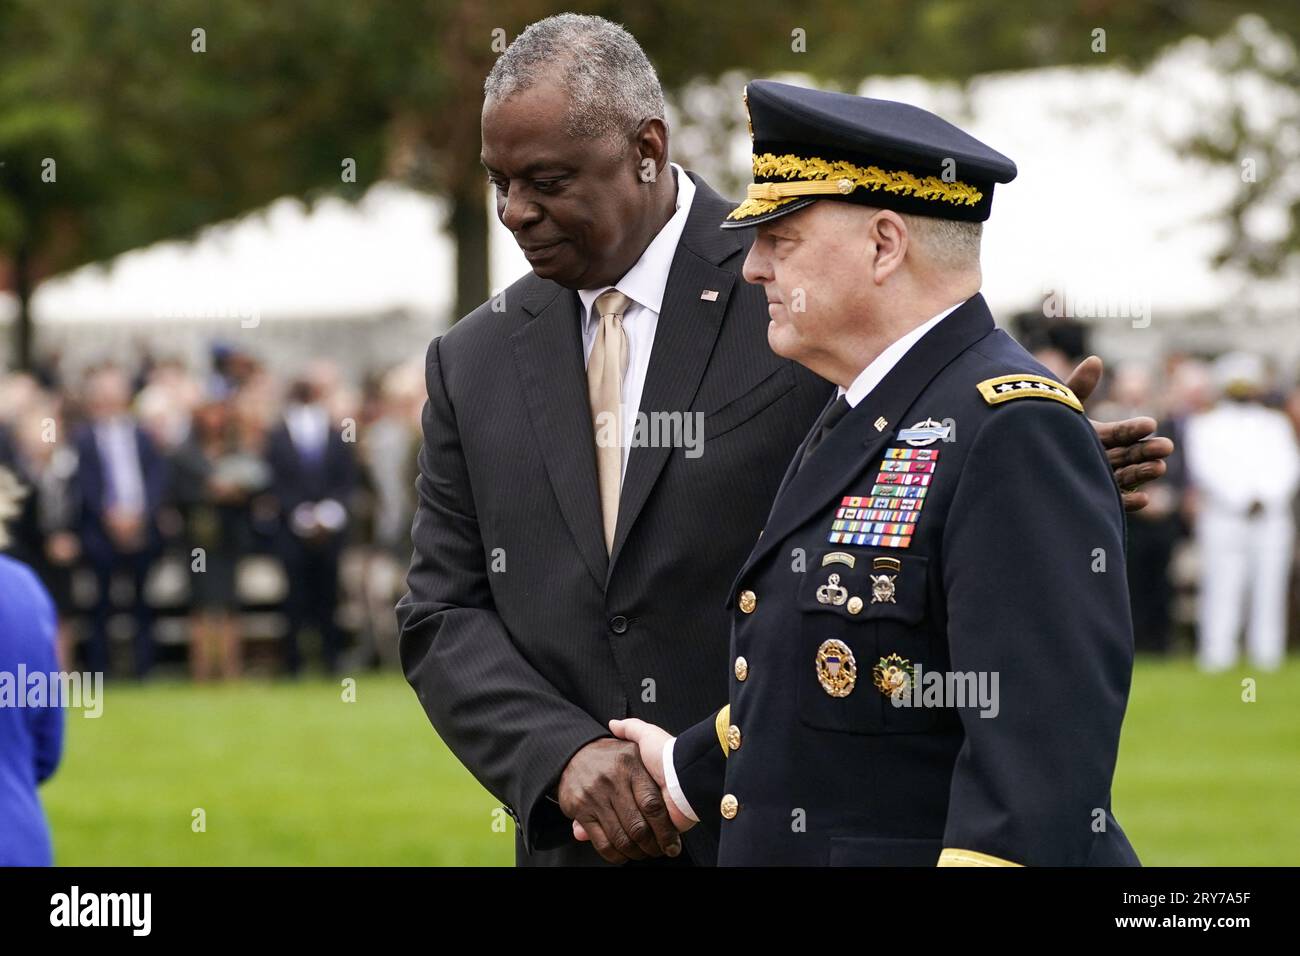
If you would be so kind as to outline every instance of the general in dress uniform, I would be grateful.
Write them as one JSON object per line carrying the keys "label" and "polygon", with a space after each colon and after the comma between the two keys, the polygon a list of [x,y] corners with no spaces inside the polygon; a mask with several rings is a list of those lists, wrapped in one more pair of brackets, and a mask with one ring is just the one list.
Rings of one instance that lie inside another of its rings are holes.
{"label": "general in dress uniform", "polygon": [[[976,290],[888,345],[829,405],[790,463],[766,524],[730,591],[732,672],[727,706],[663,745],[665,788],[684,815],[717,832],[723,865],[1138,865],[1138,858],[1111,810],[1111,784],[1132,671],[1133,641],[1126,588],[1123,507],[1102,447],[1075,395],[996,325]],[[820,202],[845,202],[944,220],[978,222],[988,218],[994,186],[1016,176],[1012,161],[933,114],[908,105],[757,81],[746,87],[754,145],[755,183],[723,228],[768,224]]]}

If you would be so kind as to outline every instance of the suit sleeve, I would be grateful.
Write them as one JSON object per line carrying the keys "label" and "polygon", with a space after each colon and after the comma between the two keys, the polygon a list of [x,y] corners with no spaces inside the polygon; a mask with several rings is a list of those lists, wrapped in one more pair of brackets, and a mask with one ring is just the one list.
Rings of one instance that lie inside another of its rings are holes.
{"label": "suit sleeve", "polygon": [[673,768],[682,792],[699,818],[701,825],[716,837],[720,835],[721,819],[718,809],[723,793],[728,750],[725,741],[725,729],[729,722],[729,705],[688,728],[676,738],[673,748]]}
{"label": "suit sleeve", "polygon": [[[34,746],[35,777],[38,783],[42,783],[52,776],[59,764],[62,755],[65,719],[64,706],[59,702],[51,700],[44,706],[25,709]],[[60,670],[57,658],[57,617],[53,602],[34,574],[31,579],[33,594],[35,598],[33,635],[37,643],[32,650],[30,666],[50,675]]]}
{"label": "suit sleeve", "polygon": [[966,738],[955,762],[941,865],[1085,865],[1116,823],[1110,813],[1110,790],[1132,671],[1133,645],[1123,549],[1123,509],[1103,451],[1084,415],[1055,402],[1026,398],[996,407],[974,439],[949,514],[944,541],[943,581],[949,614],[948,635],[953,671],[997,674],[996,713],[989,717],[972,707],[959,710]]}
{"label": "suit sleeve", "polygon": [[403,669],[440,737],[483,785],[506,804],[529,851],[559,846],[573,839],[571,825],[549,796],[570,758],[590,741],[610,735],[606,727],[562,695],[522,654],[496,611],[490,589],[487,562],[454,413],[443,380],[437,340],[429,348],[426,372],[428,396],[422,413],[423,443],[418,457],[417,508],[412,529],[414,551],[407,579],[408,591],[397,604]]}

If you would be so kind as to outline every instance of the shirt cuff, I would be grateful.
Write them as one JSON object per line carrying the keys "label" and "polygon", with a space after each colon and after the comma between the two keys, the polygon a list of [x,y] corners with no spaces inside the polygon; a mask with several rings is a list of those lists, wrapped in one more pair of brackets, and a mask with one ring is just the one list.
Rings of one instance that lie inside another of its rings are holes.
{"label": "shirt cuff", "polygon": [[691,807],[680,785],[673,762],[673,754],[676,737],[671,737],[665,742],[662,757],[666,787],[670,798],[674,802],[681,813],[692,821],[698,823],[699,818]]}

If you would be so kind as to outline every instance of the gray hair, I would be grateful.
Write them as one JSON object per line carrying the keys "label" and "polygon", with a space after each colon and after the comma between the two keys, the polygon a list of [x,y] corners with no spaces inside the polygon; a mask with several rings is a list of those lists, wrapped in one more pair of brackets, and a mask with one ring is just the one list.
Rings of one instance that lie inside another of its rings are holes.
{"label": "gray hair", "polygon": [[553,68],[562,68],[562,81],[570,99],[565,131],[576,138],[593,139],[616,134],[630,134],[643,120],[654,117],[666,118],[665,98],[656,72],[634,37],[621,26],[597,16],[563,13],[535,22],[526,28],[497,60],[484,83],[485,101],[501,101],[533,86]]}
{"label": "gray hair", "polygon": [[948,219],[922,215],[899,213],[907,226],[911,239],[920,246],[926,256],[937,265],[952,271],[965,271],[979,268],[982,231],[983,223]]}

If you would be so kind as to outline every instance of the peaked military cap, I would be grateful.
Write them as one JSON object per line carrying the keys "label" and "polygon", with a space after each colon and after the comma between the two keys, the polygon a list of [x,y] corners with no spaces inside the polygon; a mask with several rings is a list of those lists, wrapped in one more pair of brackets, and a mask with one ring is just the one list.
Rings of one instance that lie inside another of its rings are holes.
{"label": "peaked military cap", "polygon": [[819,199],[851,202],[914,214],[978,222],[989,218],[994,184],[1010,182],[1018,173],[1013,161],[933,113],[905,103],[798,87],[769,80],[753,80],[746,86],[745,97],[753,143],[753,183],[748,186],[748,198],[725,218],[723,228],[745,228],[800,209]]}

